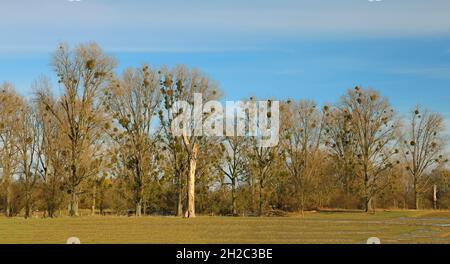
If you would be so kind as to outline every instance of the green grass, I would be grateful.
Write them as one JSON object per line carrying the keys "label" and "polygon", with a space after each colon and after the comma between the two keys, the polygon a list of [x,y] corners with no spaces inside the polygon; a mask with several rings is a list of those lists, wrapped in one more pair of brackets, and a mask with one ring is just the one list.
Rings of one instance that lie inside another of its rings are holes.
{"label": "green grass", "polygon": [[251,243],[263,244],[272,243],[364,243],[370,237],[375,236],[380,238],[383,243],[450,243],[450,212],[446,211],[437,212],[429,211],[393,211],[389,212],[379,212],[375,214],[355,213],[306,213],[304,217],[296,216],[273,218],[261,218],[251,217],[245,218],[223,217],[199,217],[195,219],[184,219],[172,217],[144,217],[140,218],[130,217],[91,217],[44,219],[0,218],[0,243],[64,243],[71,236],[79,237],[82,243],[220,243],[240,244]]}

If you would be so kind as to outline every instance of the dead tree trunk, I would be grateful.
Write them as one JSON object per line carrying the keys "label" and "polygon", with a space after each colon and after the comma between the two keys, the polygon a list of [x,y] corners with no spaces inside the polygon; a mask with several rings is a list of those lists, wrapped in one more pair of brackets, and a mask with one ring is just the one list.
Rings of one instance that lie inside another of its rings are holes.
{"label": "dead tree trunk", "polygon": [[136,217],[141,217],[142,215],[142,200],[141,200],[137,202],[136,205],[136,211],[135,213]]}
{"label": "dead tree trunk", "polygon": [[185,214],[186,219],[187,218],[195,218],[195,179],[197,160],[198,150],[199,146],[195,143],[190,154],[189,172],[187,182],[187,210]]}
{"label": "dead tree trunk", "polygon": [[437,186],[435,183],[433,186],[433,206],[434,210],[437,210],[438,209],[437,202]]}

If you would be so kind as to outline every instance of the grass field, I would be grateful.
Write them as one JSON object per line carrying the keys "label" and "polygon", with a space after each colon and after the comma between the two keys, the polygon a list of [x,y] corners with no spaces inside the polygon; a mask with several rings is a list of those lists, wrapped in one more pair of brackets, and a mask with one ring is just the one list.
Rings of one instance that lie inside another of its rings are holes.
{"label": "grass field", "polygon": [[145,217],[141,218],[127,217],[91,217],[44,219],[0,218],[0,243],[57,243],[64,243],[71,236],[79,237],[82,243],[201,243],[231,243],[235,244],[256,243],[260,244],[274,243],[364,243],[370,237],[375,236],[380,238],[383,243],[450,243],[450,212],[417,211],[390,211],[373,214],[357,213],[306,213],[304,217],[298,216],[271,218],[200,217],[188,220],[174,217]]}

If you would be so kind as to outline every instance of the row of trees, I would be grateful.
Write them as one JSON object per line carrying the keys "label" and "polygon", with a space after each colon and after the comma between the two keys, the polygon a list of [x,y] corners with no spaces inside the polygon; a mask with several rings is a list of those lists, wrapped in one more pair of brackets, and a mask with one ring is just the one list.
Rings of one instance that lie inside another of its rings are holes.
{"label": "row of trees", "polygon": [[[71,217],[79,215],[81,209],[103,214],[172,214],[195,218],[196,210],[204,214],[239,215],[260,215],[285,211],[300,211],[325,207],[333,207],[372,210],[376,202],[378,207],[417,208],[421,207],[448,208],[450,204],[449,172],[446,168],[444,120],[441,115],[416,107],[402,123],[386,98],[381,97],[377,91],[357,87],[348,91],[336,104],[319,107],[312,101],[280,101],[280,142],[275,147],[260,147],[257,137],[200,137],[188,132],[179,137],[172,132],[183,110],[175,103],[182,100],[194,105],[194,93],[201,93],[203,102],[221,98],[221,93],[216,84],[200,72],[183,67],[153,69],[146,66],[128,69],[120,76],[115,73],[116,62],[95,44],[85,44],[74,49],[62,44],[53,54],[52,63],[61,91],[55,95],[48,79],[42,78],[33,84],[33,96],[25,97],[18,95],[12,84],[4,83],[0,88],[0,208],[7,217],[22,214],[27,218],[39,213],[51,217],[63,214],[63,207]],[[249,111],[247,115],[235,116],[249,126]],[[203,109],[205,116],[214,115],[215,108]],[[197,125],[194,120],[186,129],[195,129]],[[269,123],[274,121],[268,111]]]}

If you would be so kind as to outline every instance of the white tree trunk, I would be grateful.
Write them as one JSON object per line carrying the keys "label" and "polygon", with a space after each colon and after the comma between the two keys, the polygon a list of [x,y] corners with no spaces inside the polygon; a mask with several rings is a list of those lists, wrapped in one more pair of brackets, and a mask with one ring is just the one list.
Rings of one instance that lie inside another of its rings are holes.
{"label": "white tree trunk", "polygon": [[141,217],[142,215],[142,206],[140,200],[136,205],[136,210],[135,214],[137,217]]}
{"label": "white tree trunk", "polygon": [[433,207],[436,211],[437,209],[437,186],[435,183],[433,186]]}
{"label": "white tree trunk", "polygon": [[190,160],[188,180],[187,187],[187,210],[185,214],[186,219],[187,218],[195,218],[195,182],[196,166],[197,162],[198,148],[199,148],[197,144],[194,144],[193,148],[192,149]]}

